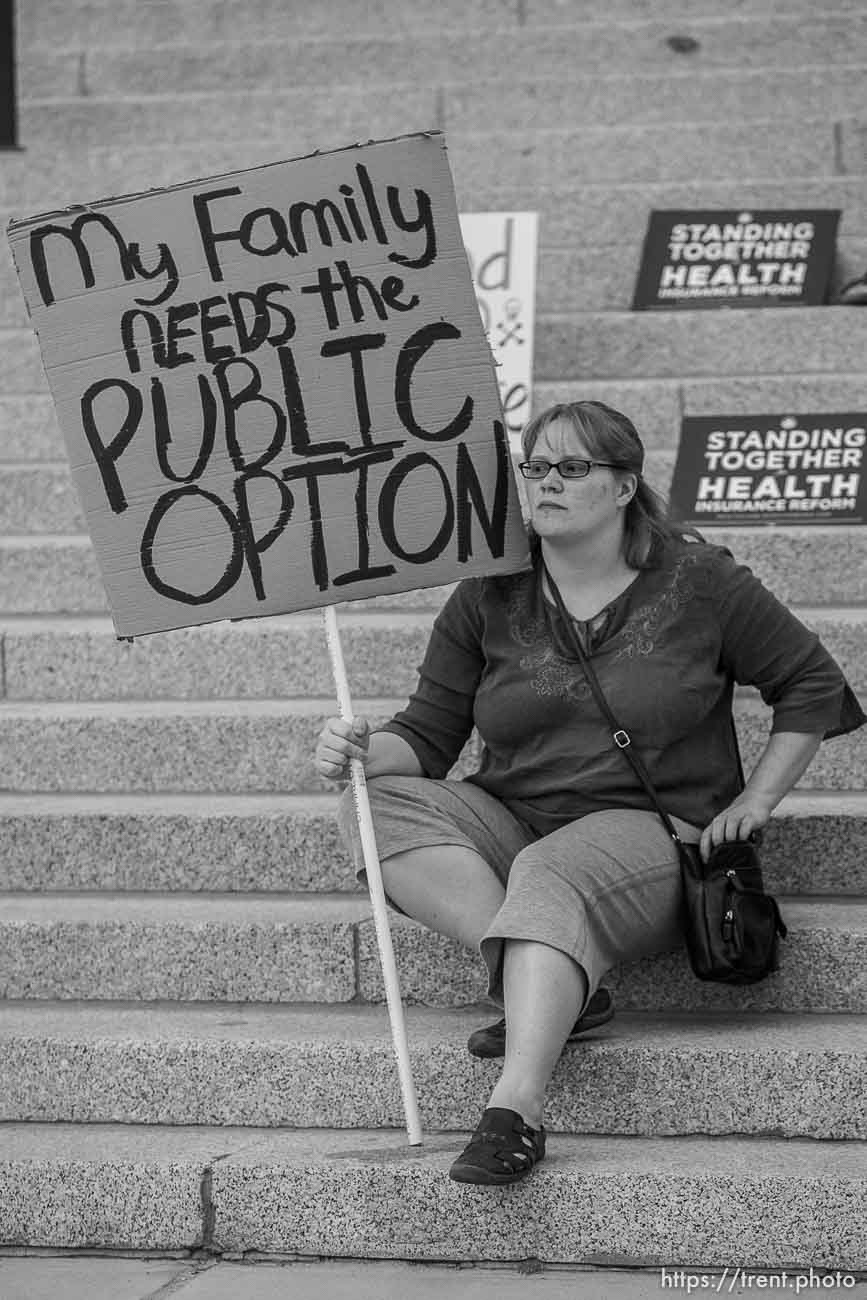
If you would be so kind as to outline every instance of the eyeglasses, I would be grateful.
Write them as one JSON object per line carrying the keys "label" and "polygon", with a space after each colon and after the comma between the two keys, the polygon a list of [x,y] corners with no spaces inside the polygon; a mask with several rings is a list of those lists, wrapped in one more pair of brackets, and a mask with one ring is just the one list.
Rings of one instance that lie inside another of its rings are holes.
{"label": "eyeglasses", "polygon": [[593,466],[616,468],[621,468],[613,463],[594,461],[575,457],[565,459],[553,464],[543,459],[536,459],[521,463],[517,466],[526,479],[540,480],[546,478],[552,468],[556,468],[561,477],[565,479],[574,479],[586,477]]}

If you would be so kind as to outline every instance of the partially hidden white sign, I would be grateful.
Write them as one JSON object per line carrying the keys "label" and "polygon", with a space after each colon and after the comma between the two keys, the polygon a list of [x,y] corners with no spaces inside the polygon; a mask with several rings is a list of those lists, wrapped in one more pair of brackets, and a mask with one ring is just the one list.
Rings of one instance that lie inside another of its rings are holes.
{"label": "partially hidden white sign", "polygon": [[520,433],[530,416],[532,403],[535,295],[538,217],[536,212],[461,213],[460,226],[471,267],[480,312],[495,361],[506,426],[514,452],[518,450]]}
{"label": "partially hidden white sign", "polygon": [[223,619],[274,614],[518,569],[527,561],[527,548],[491,355],[484,336],[464,251],[443,136],[431,133],[341,150],[11,222],[9,237],[119,636],[134,635]]}

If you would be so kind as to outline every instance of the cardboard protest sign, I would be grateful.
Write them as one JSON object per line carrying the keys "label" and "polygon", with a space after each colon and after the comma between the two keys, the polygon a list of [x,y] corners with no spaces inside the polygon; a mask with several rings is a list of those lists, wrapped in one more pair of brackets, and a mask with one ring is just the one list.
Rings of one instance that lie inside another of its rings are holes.
{"label": "cardboard protest sign", "polygon": [[475,290],[486,334],[495,359],[506,427],[514,451],[518,453],[520,432],[530,418],[532,398],[537,229],[537,214],[533,212],[492,212],[460,214],[460,226],[472,273]]}
{"label": "cardboard protest sign", "polygon": [[726,415],[703,417],[684,417],[669,501],[670,517],[691,524],[863,524],[867,519],[867,491],[862,470],[867,439],[867,412],[788,415]]}
{"label": "cardboard protest sign", "polygon": [[827,298],[834,258],[840,210],[763,210],[755,212],[735,210],[653,211],[649,219],[632,307],[636,310],[655,309],[821,305]]}
{"label": "cardboard protest sign", "polygon": [[11,222],[9,237],[119,635],[133,635],[223,619],[282,613],[520,568],[528,555],[491,355],[484,337],[462,242],[444,139],[431,132],[327,153]]}

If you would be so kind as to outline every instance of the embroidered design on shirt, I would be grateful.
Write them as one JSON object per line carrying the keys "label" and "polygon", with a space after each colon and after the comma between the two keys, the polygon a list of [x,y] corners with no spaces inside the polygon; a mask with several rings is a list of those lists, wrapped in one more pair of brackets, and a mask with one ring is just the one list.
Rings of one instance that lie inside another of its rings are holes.
{"label": "embroidered design on shirt", "polygon": [[519,661],[520,668],[535,674],[530,683],[533,690],[542,697],[555,696],[581,702],[589,697],[589,688],[581,671],[558,654],[551,643],[547,621],[543,614],[537,615],[531,609],[532,576],[528,575],[523,581],[516,582],[509,594],[507,605],[507,623],[511,637],[520,646],[529,650]]}
{"label": "embroidered design on shirt", "polygon": [[685,570],[698,562],[698,557],[687,552],[676,560],[669,584],[654,600],[636,610],[629,616],[617,635],[625,642],[616,652],[615,661],[624,658],[645,657],[653,653],[665,614],[673,615],[695,598],[696,591]]}
{"label": "embroidered design on shirt", "polygon": [[[551,640],[545,615],[535,615],[531,607],[532,575],[522,575],[522,580],[515,583],[509,594],[506,610],[509,633],[514,642],[528,651],[519,661],[521,668],[534,674],[529,684],[540,697],[559,697],[579,703],[589,699],[590,689],[581,669],[557,653]],[[649,656],[659,644],[659,635],[666,615],[674,614],[695,597],[695,590],[687,570],[698,562],[698,556],[686,553],[676,560],[667,585],[655,598],[629,615],[623,626],[615,635],[623,643],[615,652],[615,660]],[[599,612],[605,616],[603,627],[610,621],[610,609]],[[596,624],[597,616],[588,625]]]}

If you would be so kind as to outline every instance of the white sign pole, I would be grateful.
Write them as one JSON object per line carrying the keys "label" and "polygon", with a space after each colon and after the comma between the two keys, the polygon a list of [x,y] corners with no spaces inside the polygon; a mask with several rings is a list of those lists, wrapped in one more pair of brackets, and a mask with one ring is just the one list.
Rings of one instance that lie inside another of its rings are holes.
{"label": "white sign pole", "polygon": [[[411,1069],[405,1023],[385,898],[363,763],[356,758],[350,764],[351,780],[376,931],[405,1115],[409,1145],[422,1145],[422,1136],[417,1101]],[[335,606],[326,606],[323,610],[326,634],[341,716],[348,721],[352,719],[353,712],[339,633]]]}

